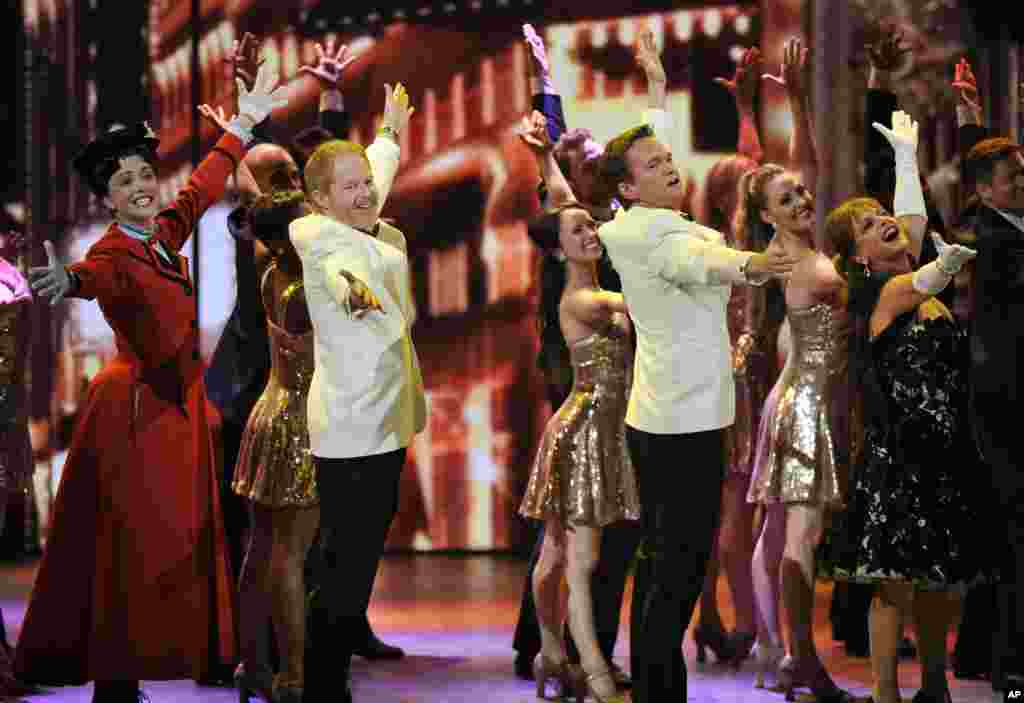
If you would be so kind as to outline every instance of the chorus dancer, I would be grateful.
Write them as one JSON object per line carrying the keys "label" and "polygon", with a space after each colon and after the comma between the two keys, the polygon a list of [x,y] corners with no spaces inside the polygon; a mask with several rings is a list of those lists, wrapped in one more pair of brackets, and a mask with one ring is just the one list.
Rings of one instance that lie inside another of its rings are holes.
{"label": "chorus dancer", "polygon": [[[631,633],[633,701],[686,700],[686,671],[681,649],[684,633],[700,593],[718,522],[725,465],[724,429],[734,421],[735,395],[726,310],[732,284],[760,283],[791,270],[794,260],[780,251],[742,252],[724,246],[724,235],[694,223],[681,212],[686,190],[670,151],[645,124],[624,133],[607,144],[601,167],[602,176],[623,205],[614,220],[599,227],[599,235],[622,279],[623,291],[637,335],[634,381],[627,406],[626,439],[637,478],[644,541],[635,576]],[[650,115],[664,126],[666,114],[656,116]],[[679,457],[687,457],[685,469],[678,466]]]}
{"label": "chorus dancer", "polygon": [[[848,450],[845,415],[836,400],[846,392],[846,313],[843,301],[844,282],[829,259],[815,248],[815,203],[803,181],[814,179],[815,159],[809,123],[804,128],[807,140],[800,174],[769,163],[746,175],[741,183],[742,208],[737,216],[737,227],[782,249],[798,261],[785,285],[785,302],[792,349],[763,410],[748,501],[765,506],[765,518],[754,553],[753,568],[759,625],[757,653],[759,671],[756,685],[764,686],[764,676],[776,667],[777,686],[792,700],[794,688],[809,687],[821,701],[846,701],[850,696],[835,685],[818,657],[813,640],[815,551],[823,536],[827,510],[841,507]],[[785,46],[782,75],[775,80],[785,86],[798,120],[810,121],[803,104],[802,75],[807,52],[796,38]],[[781,592],[788,624],[788,656],[783,659],[783,642],[778,627],[778,588]]]}
{"label": "chorus dancer", "polygon": [[[522,516],[544,522],[543,541],[532,584],[542,647],[533,667],[538,697],[547,698],[547,683],[553,680],[565,695],[574,689],[580,697],[588,693],[600,701],[622,701],[609,661],[600,645],[596,624],[592,582],[600,557],[603,530],[610,525],[639,518],[639,504],[633,471],[625,444],[623,419],[631,381],[633,352],[630,325],[621,294],[603,290],[598,283],[598,264],[603,254],[594,219],[582,205],[571,199],[535,219],[529,229],[530,237],[545,252],[539,273],[541,293],[539,320],[541,345],[552,349],[548,355],[569,355],[573,371],[572,391],[550,419],[543,434],[520,509]],[[551,145],[543,116],[535,111],[522,137],[536,150],[550,154]],[[571,665],[563,641],[563,577],[568,583],[568,625],[584,671],[580,676]],[[566,185],[556,164],[549,184],[557,189]]]}
{"label": "chorus dancer", "polygon": [[156,173],[156,138],[145,124],[111,130],[90,144],[75,160],[75,167],[116,219],[83,260],[65,269],[45,242],[49,265],[29,270],[34,291],[56,303],[66,296],[97,300],[116,337],[118,354],[93,380],[75,432],[56,499],[50,535],[16,651],[14,670],[28,682],[77,686],[94,679],[93,701],[135,701],[143,697],[138,680],[200,679],[235,656],[231,581],[225,548],[195,315],[194,288],[186,260],[178,253],[206,209],[220,198],[255,125],[283,104],[269,68],[263,68],[251,91],[239,88],[239,115],[167,209],[160,210]]}
{"label": "chorus dancer", "polygon": [[[763,404],[778,374],[777,339],[784,314],[781,290],[775,282],[762,287],[734,286],[727,307],[736,395],[735,423],[726,431],[726,455],[727,475],[724,483],[720,526],[708,564],[697,624],[693,631],[698,663],[706,660],[706,649],[711,649],[718,662],[739,666],[750,654],[757,632],[751,560],[754,548],[755,507],[745,500],[751,477],[758,424]],[[700,217],[702,224],[723,233],[727,245],[742,250],[763,251],[769,242],[746,239],[744,230],[734,231],[733,224],[739,204],[738,185],[743,175],[757,168],[764,154],[756,125],[754,103],[762,72],[760,52],[756,47],[746,50],[732,79],[714,79],[734,96],[739,117],[738,153],[718,160],[707,174]],[[724,572],[732,597],[735,622],[732,632],[725,630],[718,607],[717,590],[720,571]],[[791,147],[800,140],[798,122]]]}
{"label": "chorus dancer", "polygon": [[317,699],[353,700],[348,680],[357,622],[365,613],[387,534],[397,508],[399,483],[408,445],[426,423],[426,405],[422,378],[410,331],[414,312],[408,259],[403,248],[387,241],[405,242],[400,232],[378,218],[381,206],[400,163],[398,140],[412,113],[404,87],[395,87],[394,105],[373,144],[368,148],[336,139],[319,146],[305,167],[304,176],[312,213],[290,223],[289,234],[302,265],[304,287],[312,328],[316,364],[308,395],[308,425],[310,446],[321,504],[322,575],[319,595],[311,620],[317,646],[308,667],[306,695]]}
{"label": "chorus dancer", "polygon": [[[542,207],[550,211],[571,200],[579,202],[598,223],[611,220],[616,204],[611,193],[604,188],[597,169],[603,149],[587,128],[567,129],[560,96],[555,89],[544,41],[532,26],[527,24],[523,28],[531,59],[535,115],[543,113],[551,146],[534,150],[542,180],[538,189]],[[623,598],[640,537],[639,525],[634,521],[622,520],[602,529],[598,561],[591,578],[595,625],[600,649],[619,688],[628,688],[631,684],[630,676],[616,664],[613,658],[619,631]],[[534,573],[543,544],[544,528],[541,524],[526,576],[520,610],[512,644],[516,652],[515,671],[522,678],[532,680],[534,661],[541,648],[541,636],[533,596]],[[542,345],[537,365],[545,375],[551,411],[559,409],[572,390],[572,367],[567,346],[562,345]],[[606,291],[621,292],[621,282],[604,252],[597,264],[598,285]],[[663,107],[665,75],[659,64],[656,71],[647,74],[651,106]],[[564,627],[566,646],[570,662],[578,664],[581,657],[568,627]]]}
{"label": "chorus dancer", "polygon": [[967,378],[968,364],[967,336],[937,296],[976,252],[960,245],[946,245],[936,233],[931,234],[939,258],[914,271],[929,222],[917,164],[918,126],[905,113],[895,112],[891,129],[877,122],[873,126],[892,144],[897,165],[893,215],[873,197],[847,200],[827,216],[826,235],[838,253],[837,266],[849,284],[851,380],[861,389],[863,429],[853,476],[844,550],[835,566],[836,576],[876,585],[869,618],[874,703],[899,703],[897,664],[904,616],[912,612],[922,671],[922,688],[914,697],[914,703],[944,703],[951,700],[946,681],[946,643],[952,617],[951,591],[990,574],[985,543],[991,537],[976,528],[978,520],[990,501],[987,483],[978,481],[982,462],[969,430]]}
{"label": "chorus dancer", "polygon": [[[30,346],[31,314],[32,295],[29,284],[23,274],[22,255],[26,242],[25,237],[17,232],[0,233],[0,534],[3,530],[7,502],[16,496],[24,500],[33,468],[33,464],[28,425],[28,401],[25,384]],[[36,692],[34,688],[21,683],[14,676],[2,611],[0,611],[0,699],[14,698]]]}

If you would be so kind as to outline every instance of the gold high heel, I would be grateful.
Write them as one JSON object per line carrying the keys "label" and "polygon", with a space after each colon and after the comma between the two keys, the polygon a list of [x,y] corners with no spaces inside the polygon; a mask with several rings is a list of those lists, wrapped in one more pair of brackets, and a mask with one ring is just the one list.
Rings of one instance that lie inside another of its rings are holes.
{"label": "gold high heel", "polygon": [[[617,692],[610,697],[602,697],[593,687],[591,682],[603,677],[608,677],[614,684],[615,680],[611,668],[596,673],[586,675],[583,682],[584,686],[584,695],[589,694],[598,703],[628,703],[625,694]],[[578,700],[582,703],[584,699],[581,695]]]}
{"label": "gold high heel", "polygon": [[755,688],[771,690],[775,692],[781,692],[777,681],[773,686],[766,686],[765,681],[766,674],[771,673],[776,674],[785,654],[784,648],[780,645],[776,645],[758,640],[754,645],[753,651],[756,667]]}

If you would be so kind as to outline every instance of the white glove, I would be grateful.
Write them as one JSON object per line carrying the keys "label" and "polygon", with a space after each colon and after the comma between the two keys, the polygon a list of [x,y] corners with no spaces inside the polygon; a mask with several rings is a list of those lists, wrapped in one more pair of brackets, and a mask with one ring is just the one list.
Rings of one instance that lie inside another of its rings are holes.
{"label": "white glove", "polygon": [[932,232],[931,235],[938,252],[938,258],[929,264],[920,268],[914,273],[912,281],[915,290],[925,295],[934,295],[942,291],[949,283],[955,274],[959,272],[965,263],[977,255],[977,251],[958,244],[948,244],[936,233]]}
{"label": "white glove", "polygon": [[253,121],[250,128],[258,124],[268,117],[272,111],[286,106],[288,102],[285,98],[286,90],[283,86],[273,90],[278,80],[273,74],[277,69],[264,62],[259,68],[252,92],[247,90],[244,83],[241,79],[236,79],[238,90],[238,108],[239,116]]}
{"label": "white glove", "polygon": [[892,115],[892,130],[876,122],[872,126],[887,139],[894,149],[896,181],[893,210],[895,216],[916,215],[927,217],[927,213],[920,178],[917,157],[919,123],[914,122],[906,112],[896,111]]}
{"label": "white glove", "polygon": [[32,290],[39,295],[50,299],[51,306],[55,306],[70,291],[72,284],[70,276],[67,270],[55,255],[54,248],[51,242],[47,240],[43,244],[47,257],[47,265],[43,267],[33,267],[28,270]]}

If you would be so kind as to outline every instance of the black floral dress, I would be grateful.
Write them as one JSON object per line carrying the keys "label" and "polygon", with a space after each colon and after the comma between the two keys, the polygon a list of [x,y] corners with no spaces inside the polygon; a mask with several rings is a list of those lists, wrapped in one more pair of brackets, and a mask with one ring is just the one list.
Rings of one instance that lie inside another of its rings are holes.
{"label": "black floral dress", "polygon": [[[968,336],[956,322],[944,318],[921,320],[914,310],[896,319],[884,332],[862,346],[859,385],[864,391],[864,448],[853,472],[848,513],[841,519],[844,534],[837,541],[843,545],[833,564],[835,577],[868,582],[894,580],[910,582],[919,587],[940,588],[966,584],[986,576],[994,538],[986,519],[992,486],[972,438],[967,411]],[[868,320],[886,279],[877,275],[863,290],[855,291],[851,307],[859,307]]]}

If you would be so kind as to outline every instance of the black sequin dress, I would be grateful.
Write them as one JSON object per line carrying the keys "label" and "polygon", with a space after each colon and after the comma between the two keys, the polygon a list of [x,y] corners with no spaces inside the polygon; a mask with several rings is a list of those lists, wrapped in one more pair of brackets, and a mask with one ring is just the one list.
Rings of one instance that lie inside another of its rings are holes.
{"label": "black sequin dress", "polygon": [[[865,389],[863,454],[853,470],[849,509],[842,522],[841,553],[836,555],[835,577],[868,582],[900,580],[922,587],[946,587],[973,582],[986,573],[992,535],[985,518],[991,484],[972,439],[967,412],[968,337],[955,321],[944,318],[922,320],[914,310],[899,317],[877,337],[861,346],[861,388]],[[871,296],[865,301],[851,301],[869,318],[886,278],[877,276],[854,296]]]}

